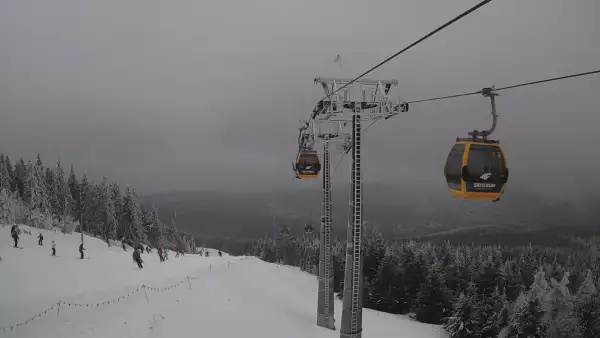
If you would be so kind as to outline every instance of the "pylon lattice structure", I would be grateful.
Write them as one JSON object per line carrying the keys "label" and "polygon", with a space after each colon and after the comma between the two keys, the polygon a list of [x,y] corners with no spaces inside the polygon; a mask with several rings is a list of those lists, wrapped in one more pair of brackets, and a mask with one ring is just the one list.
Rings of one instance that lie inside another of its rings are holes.
{"label": "pylon lattice structure", "polygon": [[[385,119],[408,110],[408,105],[399,101],[396,104],[389,94],[391,88],[399,83],[395,80],[376,80],[362,79],[355,81],[349,79],[317,78],[314,83],[320,83],[327,97],[318,102],[300,135],[299,140],[312,140],[319,139],[323,141],[323,192],[321,210],[319,279],[317,325],[334,330],[333,263],[331,234],[332,218],[330,156],[330,141],[339,142],[337,149],[346,152],[352,150],[350,205],[351,210],[348,221],[342,316],[340,331],[340,338],[360,338],[362,331],[362,294],[363,282],[362,267],[363,263],[362,254],[363,215],[361,140],[362,134],[361,121]],[[346,126],[351,126],[351,131],[345,131]]]}

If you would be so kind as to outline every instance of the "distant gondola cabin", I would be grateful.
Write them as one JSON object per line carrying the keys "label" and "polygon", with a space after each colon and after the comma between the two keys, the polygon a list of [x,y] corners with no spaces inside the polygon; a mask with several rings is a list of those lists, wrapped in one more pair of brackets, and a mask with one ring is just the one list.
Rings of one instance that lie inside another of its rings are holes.
{"label": "distant gondola cabin", "polygon": [[318,156],[316,151],[312,150],[303,150],[298,152],[298,153],[295,165],[296,177],[300,179],[316,179],[321,169],[321,167]]}
{"label": "distant gondola cabin", "polygon": [[309,234],[313,233],[314,229],[313,225],[309,223],[305,225],[305,233]]}

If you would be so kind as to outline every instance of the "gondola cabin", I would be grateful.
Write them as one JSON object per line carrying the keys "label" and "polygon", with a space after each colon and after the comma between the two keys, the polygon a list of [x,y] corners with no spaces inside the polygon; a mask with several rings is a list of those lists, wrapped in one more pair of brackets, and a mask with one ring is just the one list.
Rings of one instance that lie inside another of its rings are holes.
{"label": "gondola cabin", "polygon": [[296,161],[295,166],[296,177],[300,179],[316,179],[321,169],[321,167],[318,156],[316,151],[312,150],[303,150],[298,152]]}
{"label": "gondola cabin", "polygon": [[508,179],[508,169],[505,154],[497,141],[472,141],[457,139],[456,143],[451,150],[448,156],[444,171],[448,186],[452,195],[457,198],[465,200],[481,200],[498,201],[503,192]]}
{"label": "gondola cabin", "polygon": [[312,234],[314,230],[314,228],[312,224],[309,223],[305,225],[305,233],[308,234]]}

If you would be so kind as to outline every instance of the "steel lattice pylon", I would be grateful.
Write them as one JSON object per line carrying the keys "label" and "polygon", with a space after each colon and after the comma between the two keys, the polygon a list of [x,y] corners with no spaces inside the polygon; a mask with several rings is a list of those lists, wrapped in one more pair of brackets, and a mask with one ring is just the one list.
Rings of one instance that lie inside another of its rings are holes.
{"label": "steel lattice pylon", "polygon": [[333,280],[333,262],[331,240],[332,208],[331,193],[331,179],[330,166],[329,136],[324,141],[323,160],[323,194],[321,206],[320,250],[319,261],[319,278],[318,301],[318,308],[317,325],[323,327],[330,329],[335,330],[334,305]]}
{"label": "steel lattice pylon", "polygon": [[[314,140],[316,136],[324,142],[322,174],[323,178],[323,194],[321,206],[320,253],[319,270],[319,285],[317,315],[317,325],[334,330],[333,275],[333,260],[331,236],[331,166],[330,141],[341,141],[340,147],[345,152],[352,150],[351,184],[350,197],[350,214],[348,218],[346,256],[344,279],[343,304],[340,331],[340,338],[361,338],[362,328],[363,265],[362,254],[363,215],[362,175],[361,121],[385,119],[409,110],[407,103],[394,102],[389,94],[390,87],[399,85],[396,80],[377,80],[361,79],[354,81],[350,79],[317,78],[314,82],[320,84],[327,96],[318,102],[309,118],[300,129],[299,146],[305,145],[305,140]],[[319,122],[330,126],[337,124],[336,131],[323,131],[315,126]],[[343,132],[347,122],[351,122],[352,129],[351,134]],[[359,99],[351,99],[352,93],[361,95]]]}
{"label": "steel lattice pylon", "polygon": [[361,132],[360,109],[356,106],[352,119],[352,140],[353,138],[351,178],[350,207],[351,212],[347,230],[346,257],[344,280],[344,286],[342,318],[340,337],[345,338],[360,338],[362,331],[362,301],[363,277],[362,268],[363,264],[362,255],[362,230],[363,226],[362,201],[361,145]]}

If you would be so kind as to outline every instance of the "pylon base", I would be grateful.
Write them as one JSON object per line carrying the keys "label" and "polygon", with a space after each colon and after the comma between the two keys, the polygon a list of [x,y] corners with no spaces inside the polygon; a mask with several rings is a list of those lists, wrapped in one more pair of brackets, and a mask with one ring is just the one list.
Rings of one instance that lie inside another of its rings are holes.
{"label": "pylon base", "polygon": [[334,322],[335,320],[333,317],[319,314],[317,318],[317,324],[318,326],[333,330],[335,330],[335,326]]}

